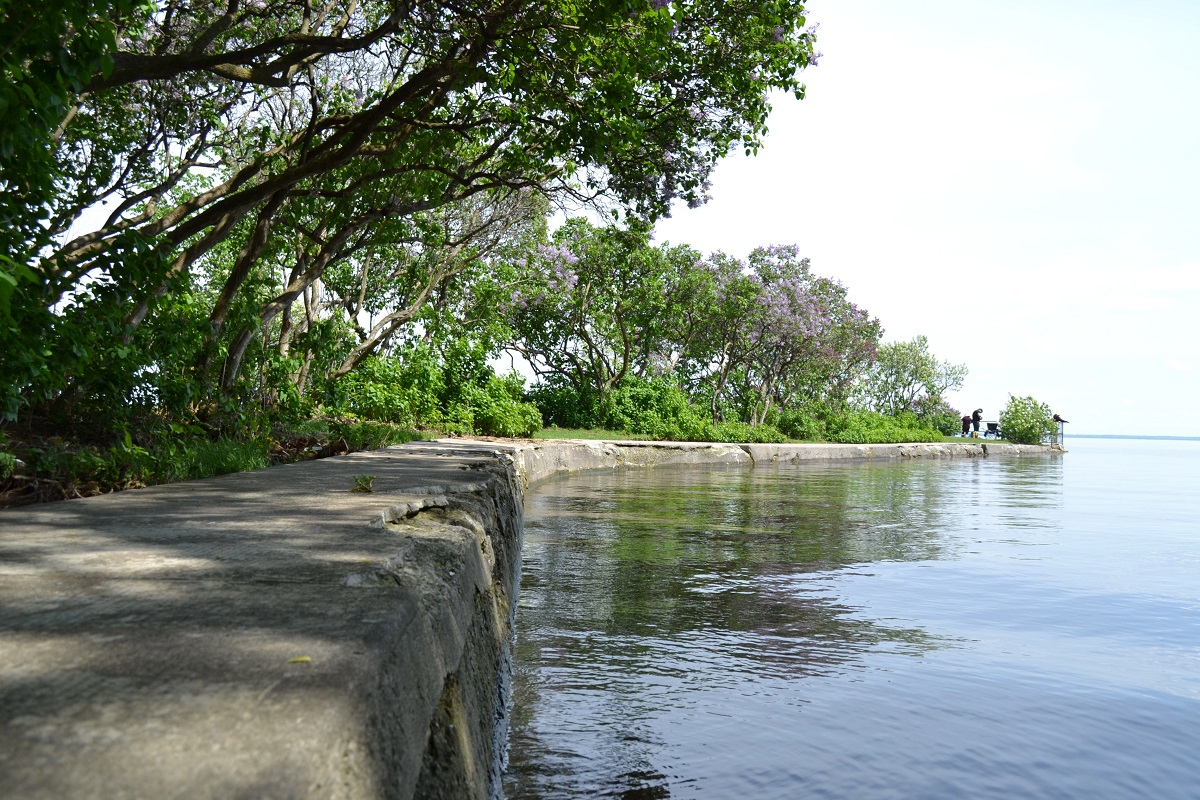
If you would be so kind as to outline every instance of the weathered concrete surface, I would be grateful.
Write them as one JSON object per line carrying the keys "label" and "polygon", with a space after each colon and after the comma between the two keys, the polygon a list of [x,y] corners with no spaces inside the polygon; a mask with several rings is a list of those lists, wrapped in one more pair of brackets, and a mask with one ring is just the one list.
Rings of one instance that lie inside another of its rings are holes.
{"label": "weathered concrete surface", "polygon": [[[207,480],[0,512],[0,798],[480,798],[498,783],[497,731],[519,561],[522,488],[555,474],[589,469],[709,463],[774,463],[818,459],[879,459],[1044,454],[1053,450],[969,442],[934,445],[766,445],[569,441],[500,443],[454,440],[411,445]],[[375,475],[372,494],[351,493],[356,475]]]}
{"label": "weathered concrete surface", "polygon": [[936,443],[888,444],[791,444],[743,445],[755,463],[793,463],[809,460],[879,460],[913,458],[974,458],[1000,455],[1007,456],[1021,456],[1042,455],[1065,452],[1061,446],[1022,445],[993,443],[980,440],[938,442]]}
{"label": "weathered concrete surface", "polygon": [[[502,669],[519,548],[522,499],[511,466],[488,453],[455,455],[429,447],[367,453],[101,497],[0,512],[0,798],[239,798],[482,797],[499,764],[496,757],[497,669]],[[374,474],[375,494],[352,493],[354,475]]]}

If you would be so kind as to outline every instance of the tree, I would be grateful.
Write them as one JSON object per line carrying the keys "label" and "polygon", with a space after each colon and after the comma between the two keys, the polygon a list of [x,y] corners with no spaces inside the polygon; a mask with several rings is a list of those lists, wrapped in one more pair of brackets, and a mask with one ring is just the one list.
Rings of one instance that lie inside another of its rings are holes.
{"label": "tree", "polygon": [[[103,4],[89,17],[113,34],[96,66],[87,53],[70,62],[75,73],[92,73],[70,90],[65,112],[49,137],[54,163],[43,167],[57,192],[30,205],[38,218],[14,252],[37,280],[23,282],[4,346],[19,355],[0,367],[5,416],[12,420],[22,406],[54,406],[62,397],[117,397],[157,366],[137,353],[138,329],[192,286],[212,287],[207,356],[199,360],[195,381],[231,392],[254,334],[226,319],[273,261],[301,248],[284,292],[263,297],[257,314],[263,325],[316,288],[332,265],[401,243],[420,215],[479,196],[532,187],[588,198],[608,196],[650,217],[665,211],[674,198],[701,203],[712,166],[735,146],[755,150],[764,130],[772,89],[804,94],[796,72],[816,57],[801,3],[634,2],[546,3],[489,2],[312,4],[309,0],[231,0],[213,5],[168,0],[148,18],[115,14]],[[66,237],[85,209],[105,202],[107,218],[89,232]],[[95,367],[116,355],[124,367],[97,382]]]}
{"label": "tree", "polygon": [[1039,444],[1048,439],[1052,439],[1057,432],[1058,427],[1053,418],[1053,413],[1048,405],[1039,402],[1031,396],[1016,397],[1011,394],[999,417],[999,427],[1002,437],[1010,441],[1021,444]]}
{"label": "tree", "polygon": [[706,286],[709,294],[694,313],[707,316],[702,333],[691,345],[687,370],[693,385],[707,393],[716,422],[726,406],[734,409],[751,425],[761,424],[773,407],[798,402],[841,402],[855,374],[872,360],[880,331],[879,323],[847,299],[845,289],[837,281],[812,274],[808,259],[801,259],[795,245],[755,248],[747,263],[718,253],[703,265],[711,279]]}
{"label": "tree", "polygon": [[645,377],[668,370],[679,325],[688,299],[687,282],[699,255],[687,247],[651,246],[647,226],[596,228],[581,218],[574,218],[555,231],[553,239],[517,261],[504,303],[515,336],[509,346],[528,360],[538,376],[555,376],[571,385],[579,397],[593,397],[599,404],[628,377]]}
{"label": "tree", "polygon": [[[0,38],[0,117],[5,121],[0,128],[0,251],[5,257],[0,264],[0,278],[29,265],[38,249],[50,243],[41,221],[58,188],[54,144],[60,140],[72,117],[72,106],[86,90],[93,75],[112,74],[117,29],[139,30],[154,6],[146,0],[62,0],[50,4],[24,0],[2,0],[0,14],[6,22]],[[0,312],[5,312],[7,297],[0,295]]]}
{"label": "tree", "polygon": [[870,409],[897,416],[904,411],[917,412],[920,406],[939,402],[947,392],[960,388],[968,373],[966,365],[940,361],[929,350],[927,337],[920,335],[909,341],[888,343],[880,346],[874,365],[864,376],[862,390],[864,400]]}

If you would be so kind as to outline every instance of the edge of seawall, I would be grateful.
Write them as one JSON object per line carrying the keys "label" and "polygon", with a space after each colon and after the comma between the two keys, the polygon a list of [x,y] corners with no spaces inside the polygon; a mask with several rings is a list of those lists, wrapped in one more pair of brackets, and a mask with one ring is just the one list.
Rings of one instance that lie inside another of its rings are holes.
{"label": "edge of seawall", "polygon": [[723,443],[547,439],[531,443],[510,444],[475,440],[448,440],[492,448],[511,455],[526,487],[558,474],[594,469],[696,464],[742,463],[747,464],[784,464],[811,461],[867,461],[936,458],[976,458],[994,456],[1042,456],[1066,453],[1062,445],[1021,445],[980,441],[953,441],[938,443],[864,444],[735,444]]}
{"label": "edge of seawall", "polygon": [[[762,445],[566,440],[524,442],[450,439],[73,501],[0,511],[0,785],[6,798],[117,796],[401,798],[486,798],[499,788],[523,516],[523,495],[529,486],[558,474],[589,470],[695,464],[759,464],[809,461],[1045,455],[1062,449],[966,442],[892,445]],[[373,475],[375,492],[354,494],[355,476]]]}

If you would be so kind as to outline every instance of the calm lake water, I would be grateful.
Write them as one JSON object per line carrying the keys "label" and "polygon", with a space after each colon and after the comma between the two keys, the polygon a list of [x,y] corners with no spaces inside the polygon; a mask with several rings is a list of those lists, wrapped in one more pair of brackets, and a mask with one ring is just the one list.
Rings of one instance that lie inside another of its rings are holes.
{"label": "calm lake water", "polygon": [[508,798],[983,798],[1200,798],[1200,442],[1068,439],[1067,456],[818,465],[776,468],[711,468],[608,472],[545,483],[528,498],[509,760],[504,789]]}

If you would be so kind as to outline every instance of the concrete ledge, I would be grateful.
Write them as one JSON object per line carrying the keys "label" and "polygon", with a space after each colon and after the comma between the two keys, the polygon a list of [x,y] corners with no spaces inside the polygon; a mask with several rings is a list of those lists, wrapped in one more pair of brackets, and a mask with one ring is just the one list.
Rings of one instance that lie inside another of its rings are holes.
{"label": "concrete ledge", "polygon": [[1045,455],[1065,451],[1059,446],[1023,445],[992,443],[975,439],[974,441],[949,441],[941,443],[878,444],[787,444],[745,445],[755,463],[793,463],[810,460],[870,460],[916,458],[974,458],[992,456],[1018,456]]}
{"label": "concrete ledge", "polygon": [[[520,489],[511,465],[487,456],[381,451],[0,513],[0,796],[7,798],[266,798],[485,797],[499,770],[496,716],[503,706],[496,679],[505,664],[522,516]],[[375,494],[350,492],[359,474],[374,474]]]}
{"label": "concrete ledge", "polygon": [[[499,787],[512,613],[518,577],[524,487],[556,474],[592,469],[711,463],[750,464],[829,460],[1048,454],[1058,450],[963,441],[937,445],[780,445],[567,441],[521,443],[445,440],[131,492],[0,512],[0,796],[7,798],[483,798]],[[355,475],[374,475],[374,493],[353,493]]]}
{"label": "concrete ledge", "polygon": [[750,444],[627,441],[549,440],[518,444],[471,442],[467,440],[448,440],[441,443],[468,451],[473,448],[486,447],[511,455],[526,487],[556,474],[592,469],[658,466],[688,464],[740,463],[748,464],[791,463],[811,461],[884,460],[910,458],[975,458],[991,456],[1020,456],[1049,455],[1066,451],[1060,446],[1043,446],[990,443],[980,440],[898,444]]}

